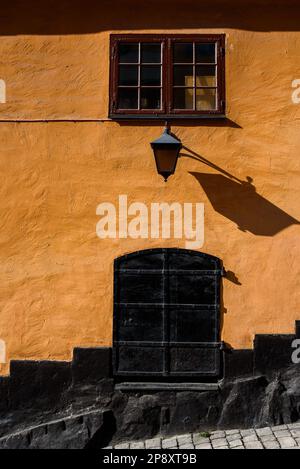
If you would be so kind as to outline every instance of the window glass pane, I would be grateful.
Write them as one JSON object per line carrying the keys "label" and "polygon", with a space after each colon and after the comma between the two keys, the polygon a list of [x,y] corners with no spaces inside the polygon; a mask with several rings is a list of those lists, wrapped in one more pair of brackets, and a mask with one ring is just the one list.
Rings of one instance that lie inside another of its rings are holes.
{"label": "window glass pane", "polygon": [[213,44],[207,43],[208,44],[204,43],[200,44],[196,44],[196,62],[199,63],[215,63],[216,61],[216,44],[212,43]]}
{"label": "window glass pane", "polygon": [[193,104],[194,98],[194,91],[195,90],[186,88],[186,89],[179,88],[173,90],[174,94],[174,109],[181,109],[192,110],[194,107],[194,102]]}
{"label": "window glass pane", "polygon": [[161,90],[159,89],[143,88],[145,89],[141,89],[141,109],[152,109],[154,110],[161,109]]}
{"label": "window glass pane", "polygon": [[138,89],[129,89],[123,88],[125,89],[119,89],[119,91],[118,108],[122,110],[128,109],[129,110],[134,109],[138,109]]}
{"label": "window glass pane", "polygon": [[119,44],[119,59],[120,63],[138,63],[139,61],[139,45],[137,44],[128,44],[122,43],[124,44]]}
{"label": "window glass pane", "polygon": [[199,86],[216,86],[216,67],[214,66],[197,66],[196,69],[196,85]]}
{"label": "window glass pane", "polygon": [[161,44],[152,44],[148,43],[150,44],[142,44],[142,51],[141,55],[142,59],[141,58],[142,63],[161,63]]}
{"label": "window glass pane", "polygon": [[194,66],[174,66],[174,85],[177,86],[194,86],[193,67]]}
{"label": "window glass pane", "polygon": [[215,110],[216,108],[216,90],[214,89],[197,89],[196,92],[196,109],[199,110]]}
{"label": "window glass pane", "polygon": [[141,85],[144,86],[160,86],[161,84],[161,67],[159,66],[142,66],[141,69]]}
{"label": "window glass pane", "polygon": [[121,65],[119,69],[119,85],[126,86],[137,86],[138,84],[138,66],[133,66]]}
{"label": "window glass pane", "polygon": [[174,63],[193,63],[193,43],[175,43],[173,47],[174,47],[173,52],[173,59]]}

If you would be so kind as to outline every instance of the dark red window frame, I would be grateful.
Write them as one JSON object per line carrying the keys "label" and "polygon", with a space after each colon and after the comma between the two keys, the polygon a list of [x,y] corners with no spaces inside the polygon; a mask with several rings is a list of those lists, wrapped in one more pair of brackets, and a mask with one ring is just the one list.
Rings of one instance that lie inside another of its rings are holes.
{"label": "dark red window frame", "polygon": [[[225,34],[207,34],[179,35],[175,34],[171,35],[149,34],[118,34],[111,35],[110,46],[110,56],[111,60],[110,69],[110,85],[109,118],[116,119],[149,118],[147,119],[196,118],[225,117]],[[216,84],[217,94],[216,105],[216,109],[212,110],[183,110],[173,109],[173,44],[178,42],[187,43],[215,43],[217,51],[216,56],[217,77]],[[120,60],[119,62],[119,43],[158,43],[159,41],[162,45],[162,101],[160,110],[134,110],[118,109],[118,90],[119,78],[118,73]]]}

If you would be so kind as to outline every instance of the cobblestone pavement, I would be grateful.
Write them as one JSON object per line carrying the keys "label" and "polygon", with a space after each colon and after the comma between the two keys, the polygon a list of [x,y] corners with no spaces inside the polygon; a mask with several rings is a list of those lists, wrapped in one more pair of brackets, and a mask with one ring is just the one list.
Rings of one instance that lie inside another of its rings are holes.
{"label": "cobblestone pavement", "polygon": [[114,449],[173,449],[188,450],[197,449],[201,450],[212,449],[300,449],[300,421],[298,423],[258,429],[240,430],[216,431],[209,434],[199,433],[188,434],[166,438],[162,437],[158,437],[141,442],[122,443],[115,446]]}

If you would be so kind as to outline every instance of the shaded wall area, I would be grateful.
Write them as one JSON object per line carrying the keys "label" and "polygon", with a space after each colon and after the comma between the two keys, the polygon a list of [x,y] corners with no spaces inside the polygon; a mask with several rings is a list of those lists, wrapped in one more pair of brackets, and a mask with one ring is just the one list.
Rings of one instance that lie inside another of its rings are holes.
{"label": "shaded wall area", "polygon": [[183,3],[178,1],[165,0],[161,2],[157,0],[149,0],[146,4],[142,4],[136,0],[112,0],[86,0],[83,4],[82,0],[74,0],[71,5],[67,0],[46,0],[42,3],[37,0],[30,0],[25,3],[20,0],[13,0],[8,4],[1,6],[1,18],[3,19],[0,29],[1,35],[30,34],[46,35],[51,34],[87,34],[110,30],[123,30],[156,29],[166,30],[179,28],[234,28],[257,31],[299,31],[299,26],[296,15],[299,10],[299,3],[295,0],[288,0],[284,2],[280,0],[273,1],[267,0],[215,0],[208,2],[204,0],[187,0]]}

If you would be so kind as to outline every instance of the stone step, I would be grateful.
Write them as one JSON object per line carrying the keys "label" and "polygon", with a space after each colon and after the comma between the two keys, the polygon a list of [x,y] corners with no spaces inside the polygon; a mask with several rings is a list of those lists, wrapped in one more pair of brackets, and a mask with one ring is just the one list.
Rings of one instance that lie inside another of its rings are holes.
{"label": "stone step", "polygon": [[191,383],[153,382],[125,382],[116,384],[115,389],[122,391],[215,391],[219,389],[219,383]]}

